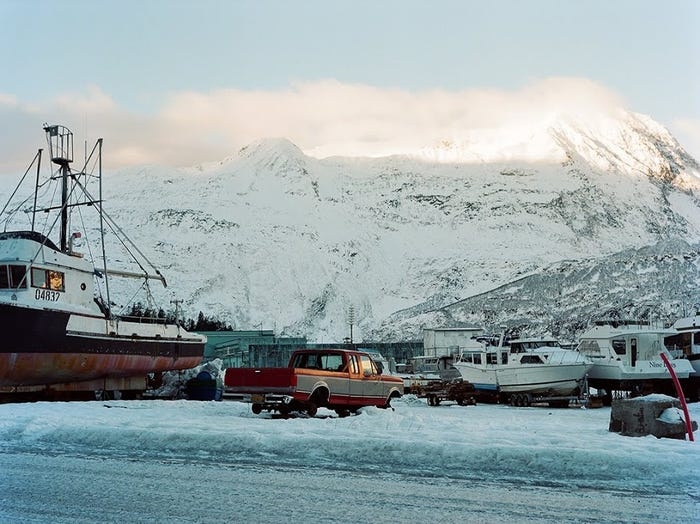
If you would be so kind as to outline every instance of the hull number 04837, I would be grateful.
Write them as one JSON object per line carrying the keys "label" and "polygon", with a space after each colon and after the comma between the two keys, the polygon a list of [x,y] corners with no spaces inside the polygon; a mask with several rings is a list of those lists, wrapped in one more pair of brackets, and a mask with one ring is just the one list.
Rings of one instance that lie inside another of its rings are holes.
{"label": "hull number 04837", "polygon": [[60,297],[60,293],[56,291],[45,289],[36,289],[35,294],[35,299],[37,300],[54,301],[58,301]]}

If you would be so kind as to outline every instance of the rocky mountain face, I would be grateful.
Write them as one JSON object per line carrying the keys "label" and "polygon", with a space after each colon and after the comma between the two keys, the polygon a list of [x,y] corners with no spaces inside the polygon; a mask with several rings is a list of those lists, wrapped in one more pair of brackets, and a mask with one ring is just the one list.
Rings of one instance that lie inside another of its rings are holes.
{"label": "rocky mountain face", "polygon": [[[671,315],[700,301],[700,167],[661,126],[644,116],[623,112],[594,122],[561,117],[519,139],[518,149],[542,149],[534,161],[477,159],[476,143],[446,141],[412,156],[311,159],[286,139],[263,140],[252,144],[217,164],[177,170],[151,166],[105,174],[105,200],[109,213],[168,278],[168,289],[153,289],[153,296],[168,310],[172,298],[182,298],[185,312],[195,318],[199,310],[232,324],[236,329],[274,329],[278,334],[307,336],[312,341],[337,342],[349,335],[348,310],[353,309],[355,339],[390,341],[421,338],[421,328],[457,325],[504,325],[571,338],[593,317],[614,308],[633,315],[643,303]],[[115,286],[113,295],[126,302],[130,291]],[[112,255],[111,262],[119,264],[122,258]]]}
{"label": "rocky mountain face", "polygon": [[455,302],[445,306],[435,307],[431,303],[421,304],[392,314],[376,331],[384,337],[393,339],[401,334],[410,333],[415,337],[420,337],[419,326],[486,326],[493,330],[507,329],[516,333],[535,336],[546,333],[572,344],[594,319],[635,319],[667,323],[691,314],[700,308],[700,244],[691,245],[682,240],[668,240],[638,249],[632,248],[607,256],[587,259],[562,261],[493,289]]}

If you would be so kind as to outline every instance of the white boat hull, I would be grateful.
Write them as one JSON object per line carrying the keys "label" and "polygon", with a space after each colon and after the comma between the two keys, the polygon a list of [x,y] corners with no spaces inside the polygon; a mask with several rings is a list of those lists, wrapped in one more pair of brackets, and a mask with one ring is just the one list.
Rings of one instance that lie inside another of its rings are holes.
{"label": "white boat hull", "polygon": [[524,393],[558,395],[569,395],[575,393],[580,386],[583,378],[590,367],[588,363],[558,365],[524,365],[509,367],[480,368],[466,363],[458,362],[453,365],[462,374],[463,379],[473,384],[476,389],[509,393]]}

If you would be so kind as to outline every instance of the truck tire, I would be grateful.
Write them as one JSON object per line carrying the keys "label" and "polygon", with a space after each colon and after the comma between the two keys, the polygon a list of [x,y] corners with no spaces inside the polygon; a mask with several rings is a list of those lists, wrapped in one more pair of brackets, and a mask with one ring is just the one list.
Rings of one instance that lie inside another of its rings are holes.
{"label": "truck tire", "polygon": [[305,409],[308,416],[311,417],[315,417],[317,413],[318,409],[317,405],[313,402],[309,401],[306,405]]}

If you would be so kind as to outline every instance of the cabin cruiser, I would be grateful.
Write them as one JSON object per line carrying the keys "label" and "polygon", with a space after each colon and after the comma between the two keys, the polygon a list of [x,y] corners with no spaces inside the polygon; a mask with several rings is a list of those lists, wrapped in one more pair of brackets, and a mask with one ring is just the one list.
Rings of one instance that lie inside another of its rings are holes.
{"label": "cabin cruiser", "polygon": [[[73,157],[73,135],[65,126],[46,125],[45,129],[52,162],[58,167],[44,179],[40,179],[41,149],[2,211],[4,229],[0,234],[0,329],[3,334],[0,344],[0,390],[16,394],[22,388],[42,387],[57,391],[117,391],[145,389],[146,378],[149,373],[192,368],[202,361],[206,337],[185,331],[177,321],[168,323],[162,319],[125,316],[114,310],[109,284],[115,278],[142,279],[142,287],[148,289],[148,280],[159,280],[165,287],[165,279],[141,254],[103,210],[101,160],[102,139],[99,139],[85,165],[100,166],[97,172],[75,171],[70,168]],[[133,267],[107,267],[104,238],[106,226],[134,254],[141,255]],[[24,196],[20,190],[24,179],[36,163],[36,181],[31,192]],[[86,242],[82,251],[75,246],[79,239]],[[13,197],[24,198],[19,204],[13,204]],[[84,230],[69,233],[70,228],[80,228]],[[16,228],[29,222],[32,227]],[[95,263],[100,256],[102,264]]]}
{"label": "cabin cruiser", "polygon": [[688,381],[683,381],[683,389],[686,395],[693,401],[697,401],[700,397],[700,310],[695,315],[682,318],[677,320],[673,325],[674,333],[666,337],[665,344],[669,352],[677,354],[679,356],[688,360],[693,369],[689,376]]}
{"label": "cabin cruiser", "polygon": [[670,373],[660,356],[663,352],[667,356],[678,379],[687,379],[693,371],[690,361],[682,356],[678,351],[670,352],[665,345],[665,340],[677,332],[672,329],[653,325],[649,322],[632,320],[599,320],[581,336],[577,350],[592,361],[593,365],[589,372],[588,381],[591,387],[604,391],[608,394],[612,391],[627,391],[635,393],[652,392],[674,394],[674,388]]}
{"label": "cabin cruiser", "polygon": [[463,379],[473,384],[477,390],[521,399],[529,403],[533,396],[571,396],[580,394],[584,386],[584,379],[592,363],[582,355],[574,351],[565,349],[553,338],[518,338],[509,340],[502,334],[498,337],[478,337],[477,341],[481,342],[479,347],[466,348],[461,351],[460,358],[452,364],[460,373]]}

